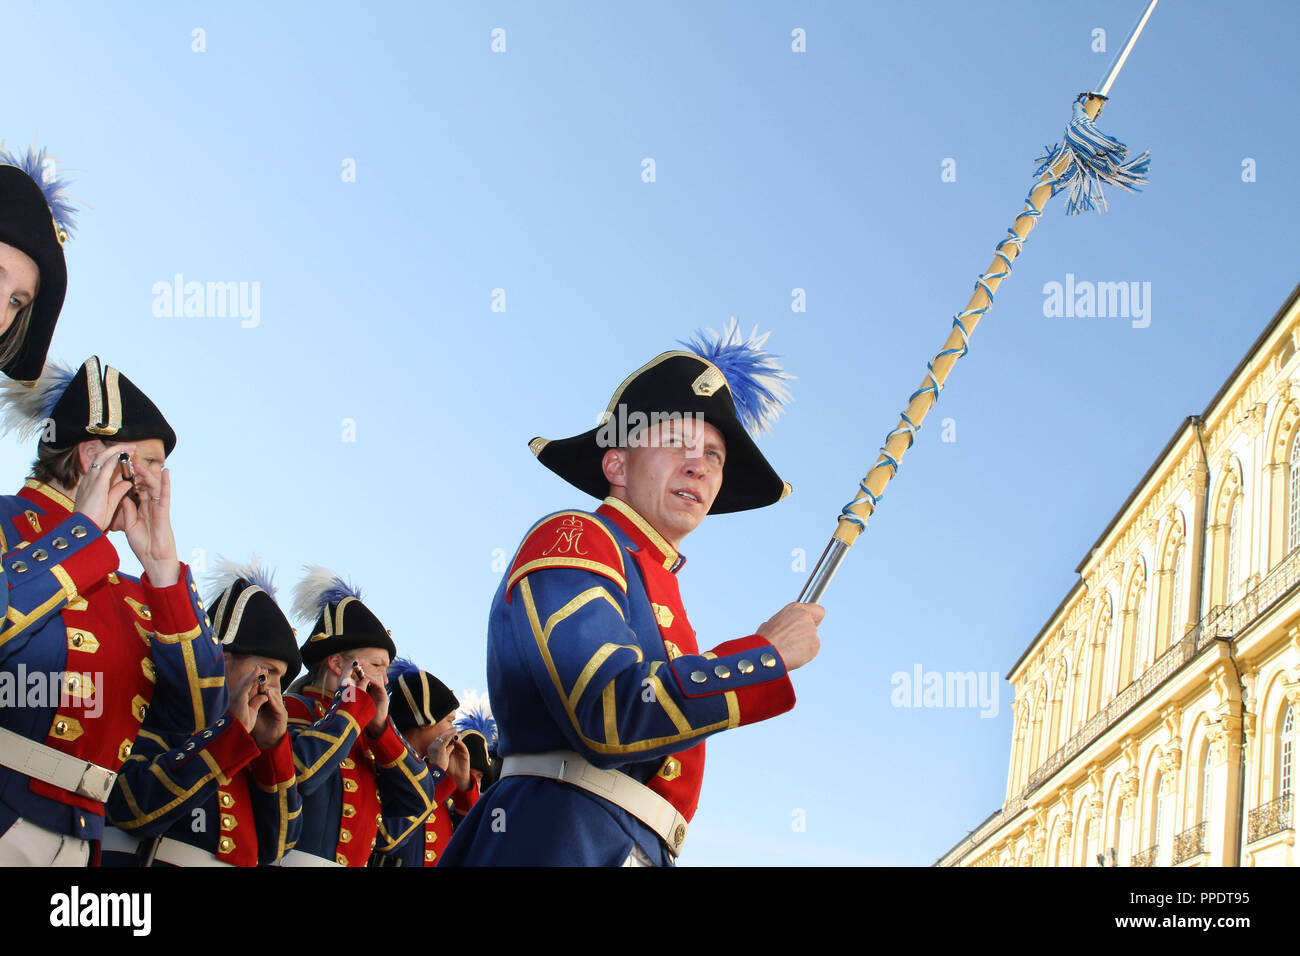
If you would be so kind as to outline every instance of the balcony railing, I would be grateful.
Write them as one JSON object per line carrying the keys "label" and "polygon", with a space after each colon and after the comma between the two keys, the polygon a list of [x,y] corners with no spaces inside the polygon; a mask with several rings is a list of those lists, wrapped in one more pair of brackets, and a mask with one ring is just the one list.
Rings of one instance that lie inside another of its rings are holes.
{"label": "balcony railing", "polygon": [[1154,845],[1149,848],[1133,856],[1130,863],[1131,867],[1155,867],[1158,854],[1158,845]]}
{"label": "balcony railing", "polygon": [[1177,865],[1206,851],[1204,847],[1207,827],[1207,823],[1204,821],[1184,831],[1175,838],[1173,850],[1173,863]]}
{"label": "balcony railing", "polygon": [[1290,828],[1291,824],[1291,810],[1292,796],[1289,791],[1279,797],[1251,811],[1248,816],[1248,831],[1247,842],[1253,842]]}

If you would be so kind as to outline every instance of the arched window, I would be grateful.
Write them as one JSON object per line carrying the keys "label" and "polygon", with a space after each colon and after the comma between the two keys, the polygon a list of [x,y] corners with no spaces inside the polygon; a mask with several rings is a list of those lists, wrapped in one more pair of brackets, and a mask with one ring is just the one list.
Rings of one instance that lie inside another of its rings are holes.
{"label": "arched window", "polygon": [[1116,693],[1132,683],[1137,672],[1138,649],[1140,645],[1142,610],[1145,594],[1145,571],[1139,558],[1138,566],[1134,568],[1127,591],[1121,627],[1120,653],[1118,665]]}
{"label": "arched window", "polygon": [[1288,510],[1289,518],[1287,548],[1288,553],[1300,545],[1300,429],[1296,429],[1296,434],[1292,442],[1289,458],[1289,505]]}
{"label": "arched window", "polygon": [[1230,605],[1237,600],[1239,584],[1240,546],[1240,524],[1241,498],[1239,494],[1233,501],[1230,514],[1227,547],[1228,551],[1227,560],[1226,603]]}
{"label": "arched window", "polygon": [[1295,732],[1293,707],[1288,704],[1282,723],[1280,739],[1279,769],[1277,786],[1278,796],[1293,792],[1295,763],[1294,758],[1294,744]]}
{"label": "arched window", "polygon": [[1163,774],[1159,774],[1154,783],[1153,801],[1152,828],[1150,836],[1150,846],[1158,847],[1161,841],[1163,814],[1163,799],[1162,794]]}
{"label": "arched window", "polygon": [[1202,772],[1201,777],[1199,822],[1208,822],[1212,806],[1212,790],[1213,770],[1210,745],[1207,740],[1202,748],[1201,761]]}
{"label": "arched window", "polygon": [[1175,644],[1182,637],[1183,617],[1182,603],[1183,593],[1183,560],[1185,549],[1180,543],[1173,564],[1170,623],[1167,641],[1160,651]]}

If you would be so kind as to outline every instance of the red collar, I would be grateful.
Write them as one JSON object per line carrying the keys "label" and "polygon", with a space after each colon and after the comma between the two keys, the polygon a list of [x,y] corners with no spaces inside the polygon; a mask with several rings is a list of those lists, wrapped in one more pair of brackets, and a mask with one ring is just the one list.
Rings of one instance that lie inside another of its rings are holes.
{"label": "red collar", "polygon": [[596,512],[611,520],[630,537],[640,550],[649,554],[669,572],[675,573],[685,564],[686,558],[682,555],[631,506],[617,498],[607,497]]}
{"label": "red collar", "polygon": [[51,486],[30,477],[19,492],[18,496],[40,507],[43,515],[49,515],[55,519],[53,524],[60,523],[72,514],[75,508],[75,502],[64,494]]}

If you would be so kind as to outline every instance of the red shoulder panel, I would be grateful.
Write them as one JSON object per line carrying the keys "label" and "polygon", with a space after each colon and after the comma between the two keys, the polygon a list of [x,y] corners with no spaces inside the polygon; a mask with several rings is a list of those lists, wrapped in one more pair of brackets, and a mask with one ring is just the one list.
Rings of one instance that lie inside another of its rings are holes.
{"label": "red shoulder panel", "polygon": [[531,530],[518,550],[507,578],[507,602],[513,588],[518,581],[532,572],[548,568],[564,568],[584,570],[604,576],[617,584],[625,594],[627,589],[622,551],[617,541],[596,517],[582,512],[563,512],[544,519]]}

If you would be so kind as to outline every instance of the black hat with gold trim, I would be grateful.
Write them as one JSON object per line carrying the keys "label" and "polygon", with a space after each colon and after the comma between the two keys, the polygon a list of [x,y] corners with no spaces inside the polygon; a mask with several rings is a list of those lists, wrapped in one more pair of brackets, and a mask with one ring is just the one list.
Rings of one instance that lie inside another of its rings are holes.
{"label": "black hat with gold trim", "polygon": [[642,426],[653,425],[668,416],[697,416],[720,431],[726,443],[724,478],[710,511],[711,515],[765,507],[785,497],[791,490],[762,455],[751,435],[767,430],[790,398],[786,382],[789,378],[774,357],[762,350],[768,336],[754,332],[745,340],[734,316],[721,336],[711,330],[683,343],[691,350],[665,352],[631,374],[615,391],[597,427],[570,438],[551,440],[536,437],[528,444],[541,463],[571,484],[600,500],[607,496],[609,485],[602,468],[603,455],[611,448],[628,446]]}
{"label": "black hat with gold trim", "polygon": [[477,770],[485,774],[490,770],[491,763],[488,753],[486,738],[478,730],[461,730],[460,739],[466,746],[469,753],[471,769]]}
{"label": "black hat with gold trim", "polygon": [[24,440],[39,434],[41,444],[57,451],[70,449],[81,442],[96,440],[127,442],[155,439],[162,441],[166,455],[170,456],[177,443],[176,434],[155,404],[123,374],[92,356],[75,372],[62,363],[48,362],[35,387],[30,389],[0,381],[0,390],[8,400],[2,413],[5,429],[16,429]]}
{"label": "black hat with gold trim", "polygon": [[294,588],[293,616],[302,621],[314,621],[311,634],[300,648],[303,662],[309,669],[333,654],[361,648],[379,648],[387,651],[391,659],[396,657],[396,648],[390,633],[375,615],[362,603],[360,590],[327,568],[315,566],[306,568],[308,575]]}
{"label": "black hat with gold trim", "polygon": [[276,590],[273,585],[273,573],[262,567],[254,556],[249,565],[242,566],[221,558],[210,582],[218,591],[208,604],[214,634],[230,653],[261,656],[285,662],[287,669],[281,680],[282,689],[289,686],[301,668],[302,660],[296,641],[296,633],[275,600]]}
{"label": "black hat with gold trim", "polygon": [[20,250],[34,261],[39,271],[39,282],[23,341],[15,355],[2,369],[7,376],[27,384],[33,383],[41,373],[66,293],[67,271],[62,245],[72,231],[75,211],[64,191],[68,183],[50,172],[52,167],[44,149],[29,148],[26,155],[15,156],[0,150],[0,241]]}
{"label": "black hat with gold trim", "polygon": [[398,658],[390,667],[388,672],[389,692],[389,712],[395,727],[401,732],[417,727],[436,724],[458,708],[458,700],[449,688],[431,673],[421,670],[408,659]]}

